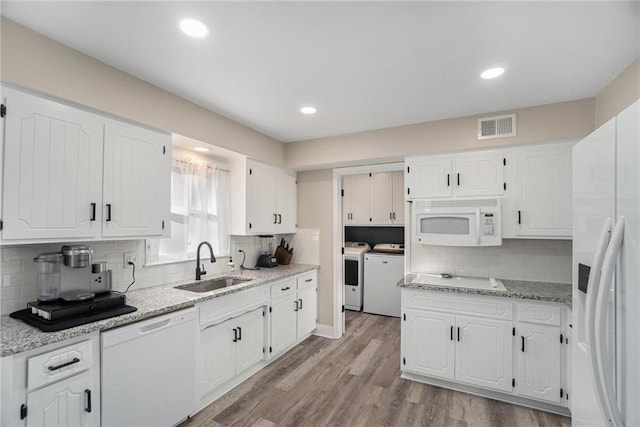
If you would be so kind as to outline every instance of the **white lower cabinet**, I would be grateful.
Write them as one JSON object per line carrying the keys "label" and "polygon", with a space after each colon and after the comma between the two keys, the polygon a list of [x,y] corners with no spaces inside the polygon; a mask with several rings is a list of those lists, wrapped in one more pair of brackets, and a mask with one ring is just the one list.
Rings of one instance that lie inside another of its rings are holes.
{"label": "white lower cabinet", "polygon": [[89,337],[76,338],[37,349],[2,358],[0,363],[2,373],[0,426],[99,426],[101,406],[99,356],[99,338],[97,333]]}
{"label": "white lower cabinet", "polygon": [[97,425],[96,414],[94,414],[93,401],[96,395],[93,381],[89,371],[27,394],[27,400],[28,415],[26,419],[26,426],[41,426],[45,427],[52,426],[84,426]]}
{"label": "white lower cabinet", "polygon": [[452,380],[454,379],[455,349],[454,333],[455,315],[406,309],[404,313],[405,320],[402,324],[402,335],[401,339],[404,369],[421,374]]}
{"label": "white lower cabinet", "polygon": [[270,354],[278,355],[309,334],[316,328],[317,310],[317,273],[313,271],[294,278],[281,281],[271,285],[271,305],[270,309],[271,319],[271,339]]}
{"label": "white lower cabinet", "polygon": [[411,379],[434,381],[438,384],[478,392],[485,390],[488,396],[523,403],[522,399],[533,400],[543,403],[566,407],[569,403],[566,393],[567,376],[562,372],[570,370],[563,345],[568,344],[567,336],[561,334],[562,318],[570,319],[559,304],[531,302],[513,302],[506,298],[468,295],[454,295],[410,289],[402,289],[402,313],[401,344],[402,370]]}
{"label": "white lower cabinet", "polygon": [[486,388],[510,392],[512,388],[512,356],[511,323],[497,320],[456,316],[456,370],[455,379],[458,381]]}
{"label": "white lower cabinet", "polygon": [[560,367],[561,355],[560,333],[558,327],[520,323],[516,327],[516,341],[517,345],[516,358],[516,376],[517,394],[541,400],[546,400],[557,404],[561,403],[560,391],[561,387]]}
{"label": "white lower cabinet", "polygon": [[284,352],[303,340],[316,328],[317,306],[317,273],[315,270],[262,286],[249,289],[214,299],[198,305],[199,317],[199,337],[197,347],[197,371],[198,409],[202,409],[261,369]]}
{"label": "white lower cabinet", "polygon": [[201,330],[200,347],[201,379],[201,393],[205,395],[213,391],[233,378],[260,362],[264,357],[264,308],[259,308],[240,316]]}

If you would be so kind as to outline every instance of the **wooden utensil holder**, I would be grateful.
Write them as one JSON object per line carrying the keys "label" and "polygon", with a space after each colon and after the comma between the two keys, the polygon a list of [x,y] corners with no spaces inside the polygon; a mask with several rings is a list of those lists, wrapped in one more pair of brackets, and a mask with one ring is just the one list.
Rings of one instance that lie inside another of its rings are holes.
{"label": "wooden utensil holder", "polygon": [[289,265],[293,256],[293,255],[288,252],[283,248],[280,246],[276,248],[275,255],[278,265]]}

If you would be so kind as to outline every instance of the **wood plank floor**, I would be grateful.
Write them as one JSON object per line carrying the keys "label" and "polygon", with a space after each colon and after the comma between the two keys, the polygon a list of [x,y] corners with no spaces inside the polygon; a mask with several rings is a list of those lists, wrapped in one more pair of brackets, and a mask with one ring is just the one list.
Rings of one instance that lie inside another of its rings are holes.
{"label": "wood plank floor", "polygon": [[258,373],[197,414],[185,425],[189,427],[204,426],[452,426],[571,426],[569,418],[510,404],[406,380],[400,378],[400,319],[347,311],[346,333],[339,341],[312,336]]}

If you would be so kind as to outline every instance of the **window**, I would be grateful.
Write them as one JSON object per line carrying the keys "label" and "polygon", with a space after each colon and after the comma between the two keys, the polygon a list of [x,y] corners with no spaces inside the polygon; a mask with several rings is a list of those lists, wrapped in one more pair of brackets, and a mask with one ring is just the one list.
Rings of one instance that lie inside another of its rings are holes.
{"label": "window", "polygon": [[207,241],[213,246],[215,256],[229,256],[230,200],[230,173],[221,164],[217,164],[197,158],[182,156],[178,152],[172,162],[171,185],[171,237],[162,239],[146,239],[146,265],[176,262],[195,259],[198,244],[203,241]]}

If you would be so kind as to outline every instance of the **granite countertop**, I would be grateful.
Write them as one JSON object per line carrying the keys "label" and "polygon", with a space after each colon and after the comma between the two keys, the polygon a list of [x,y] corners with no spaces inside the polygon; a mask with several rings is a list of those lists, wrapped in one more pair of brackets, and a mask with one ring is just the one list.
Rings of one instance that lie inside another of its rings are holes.
{"label": "granite countertop", "polygon": [[570,308],[572,307],[572,285],[563,283],[550,283],[530,281],[524,281],[504,279],[500,279],[507,290],[506,292],[502,291],[453,287],[449,287],[440,285],[420,284],[414,284],[410,283],[416,274],[408,274],[397,283],[399,287],[442,292],[492,296],[553,302],[565,304]]}
{"label": "granite countertop", "polygon": [[236,271],[209,276],[205,279],[227,276],[249,279],[251,280],[222,289],[200,293],[173,288],[177,286],[193,283],[193,279],[130,291],[126,293],[127,304],[138,308],[135,312],[55,332],[44,332],[21,321],[11,318],[7,315],[0,316],[0,357],[4,357],[68,339],[98,331],[102,331],[185,308],[191,307],[198,303],[240,291],[264,285],[269,283],[317,269],[317,265],[291,264],[268,269]]}

